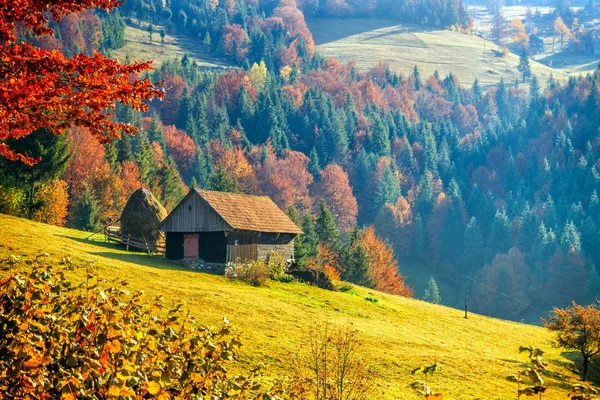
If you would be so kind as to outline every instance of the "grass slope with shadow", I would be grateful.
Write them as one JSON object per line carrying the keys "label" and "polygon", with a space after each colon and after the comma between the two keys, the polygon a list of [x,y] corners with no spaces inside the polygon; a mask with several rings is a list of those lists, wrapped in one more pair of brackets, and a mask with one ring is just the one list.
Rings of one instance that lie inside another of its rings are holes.
{"label": "grass slope with shadow", "polygon": [[[315,321],[328,321],[337,325],[352,324],[359,332],[364,344],[363,352],[375,366],[374,381],[385,387],[385,399],[418,399],[407,387],[414,377],[408,372],[414,367],[437,361],[442,367],[430,381],[433,387],[450,399],[507,399],[516,397],[516,384],[505,381],[506,376],[519,370],[527,358],[517,353],[519,345],[533,345],[547,350],[544,357],[554,375],[547,379],[551,387],[544,399],[565,398],[567,391],[561,381],[575,383],[577,379],[573,361],[551,346],[553,334],[543,328],[495,319],[472,314],[469,319],[464,319],[462,311],[416,300],[389,295],[359,287],[346,292],[330,292],[303,284],[270,282],[267,287],[257,288],[219,276],[192,271],[166,262],[162,257],[130,252],[103,242],[103,235],[97,235],[87,241],[89,233],[37,223],[0,214],[0,260],[13,254],[32,258],[42,249],[50,253],[49,262],[57,263],[66,255],[76,262],[93,259],[100,273],[108,279],[119,278],[130,282],[131,289],[141,289],[150,297],[161,295],[168,301],[185,300],[190,310],[204,324],[218,324],[225,316],[242,332],[245,345],[242,349],[241,362],[245,368],[260,362],[266,363],[266,375],[273,377],[284,374],[288,366],[287,355],[307,340],[306,333]],[[82,281],[85,277],[81,274],[71,278]],[[0,270],[0,277],[11,272]],[[366,301],[368,297],[379,301]]]}

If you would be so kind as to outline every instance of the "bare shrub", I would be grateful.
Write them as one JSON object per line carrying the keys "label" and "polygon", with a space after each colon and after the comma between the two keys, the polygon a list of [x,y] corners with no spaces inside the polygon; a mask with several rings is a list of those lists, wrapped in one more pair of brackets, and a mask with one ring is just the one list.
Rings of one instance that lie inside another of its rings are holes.
{"label": "bare shrub", "polygon": [[360,400],[370,398],[374,390],[374,386],[372,382],[373,374],[367,362],[360,354],[363,346],[357,335],[358,331],[350,326],[342,328],[334,327],[327,323],[316,323],[309,332],[305,345],[300,347],[296,355],[290,358],[292,362],[291,369],[294,374],[293,381],[304,399],[319,400]]}

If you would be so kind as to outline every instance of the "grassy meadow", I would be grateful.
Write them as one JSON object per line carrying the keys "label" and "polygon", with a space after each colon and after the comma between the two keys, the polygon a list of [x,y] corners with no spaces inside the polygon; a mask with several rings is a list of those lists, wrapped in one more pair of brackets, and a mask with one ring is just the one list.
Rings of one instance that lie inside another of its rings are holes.
{"label": "grassy meadow", "polygon": [[[506,382],[505,377],[522,369],[527,356],[518,354],[518,345],[531,345],[545,349],[550,372],[545,377],[550,388],[544,399],[566,398],[568,384],[577,382],[574,355],[552,347],[553,334],[540,327],[499,320],[471,314],[468,320],[463,317],[463,311],[381,293],[358,287],[346,292],[330,292],[303,284],[270,282],[267,287],[256,288],[227,278],[182,268],[166,262],[160,257],[126,251],[105,243],[101,234],[85,240],[90,233],[46,225],[0,214],[0,260],[12,254],[32,258],[42,249],[50,253],[49,262],[57,262],[65,255],[77,262],[94,259],[101,274],[107,278],[119,278],[129,281],[132,289],[141,289],[150,297],[161,295],[170,300],[184,299],[192,313],[204,324],[218,324],[225,316],[243,333],[244,341],[241,357],[242,365],[246,367],[262,362],[266,364],[266,375],[274,377],[284,373],[288,365],[287,356],[308,338],[306,333],[314,323],[327,321],[340,327],[350,324],[357,329],[364,344],[364,354],[375,367],[374,381],[386,389],[384,399],[419,399],[406,387],[414,380],[408,371],[417,366],[437,361],[442,367],[431,379],[432,389],[443,393],[447,399],[516,399],[516,383]],[[365,297],[376,297],[378,302],[366,301]],[[72,278],[83,280],[83,274]],[[10,271],[0,271],[1,277]]]}
{"label": "grassy meadow", "polygon": [[[389,63],[391,68],[406,75],[411,73],[416,64],[419,69],[422,77],[431,76],[436,69],[442,77],[450,73],[455,74],[465,85],[471,85],[476,77],[483,87],[497,84],[502,77],[510,85],[519,77],[517,67],[520,56],[510,53],[504,58],[495,54],[501,49],[490,41],[486,41],[484,54],[484,42],[482,38],[450,31],[416,25],[400,24],[396,21],[375,19],[343,19],[337,20],[315,18],[307,21],[316,43],[316,50],[324,56],[332,56],[345,63],[355,59],[359,69],[365,70],[374,66],[381,60]],[[552,72],[555,79],[565,79],[567,74],[532,60],[530,62],[533,72],[544,84]]]}
{"label": "grassy meadow", "polygon": [[157,25],[153,26],[154,30],[151,43],[146,25],[142,26],[127,25],[125,32],[125,46],[111,52],[111,57],[123,61],[126,59],[133,61],[142,61],[153,60],[153,67],[159,67],[165,62],[169,60],[180,59],[187,54],[191,61],[195,61],[200,67],[207,68],[219,68],[230,67],[226,61],[211,56],[208,51],[199,39],[184,36],[176,33],[166,34],[163,45],[159,32],[163,28]]}

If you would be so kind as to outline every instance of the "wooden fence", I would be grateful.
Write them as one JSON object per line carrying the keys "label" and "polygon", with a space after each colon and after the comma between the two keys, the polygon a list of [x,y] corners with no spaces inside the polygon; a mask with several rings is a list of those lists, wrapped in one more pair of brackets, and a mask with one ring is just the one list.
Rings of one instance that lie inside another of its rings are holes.
{"label": "wooden fence", "polygon": [[146,241],[145,238],[137,238],[130,235],[124,236],[122,234],[119,226],[106,226],[104,230],[105,242],[116,242],[126,246],[126,249],[132,248],[144,251],[151,255],[158,254],[163,256],[167,248],[162,245],[157,245]]}

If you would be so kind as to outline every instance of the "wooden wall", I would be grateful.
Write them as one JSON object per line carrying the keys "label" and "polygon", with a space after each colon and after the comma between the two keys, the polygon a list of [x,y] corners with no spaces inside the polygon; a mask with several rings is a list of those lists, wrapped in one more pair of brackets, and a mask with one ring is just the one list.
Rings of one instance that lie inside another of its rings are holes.
{"label": "wooden wall", "polygon": [[250,232],[237,231],[229,234],[227,238],[227,261],[232,262],[239,259],[241,261],[254,260],[258,258],[257,243],[258,233]]}
{"label": "wooden wall", "polygon": [[266,259],[272,251],[275,251],[282,254],[287,259],[293,259],[294,253],[294,246],[293,241],[296,235],[292,234],[285,234],[263,233],[258,238],[258,243],[257,247],[258,255],[257,253],[258,259]]}
{"label": "wooden wall", "polygon": [[191,191],[164,221],[161,225],[161,230],[165,232],[208,232],[231,231],[232,229],[197,192]]}

